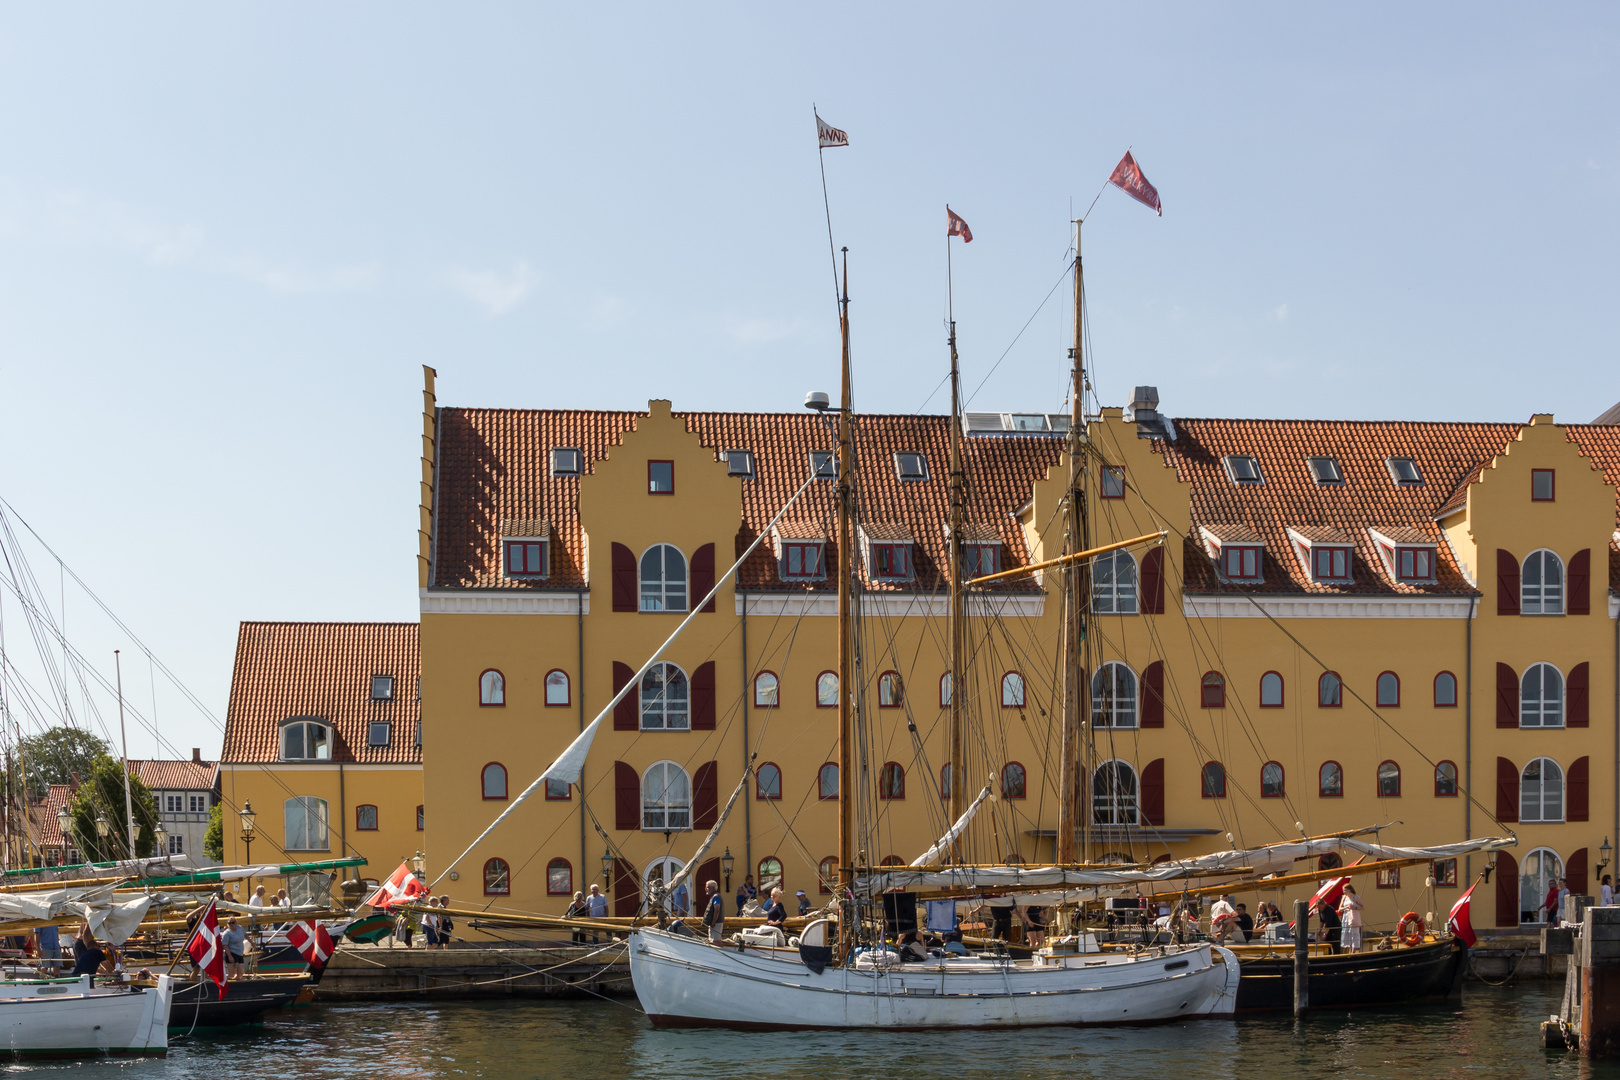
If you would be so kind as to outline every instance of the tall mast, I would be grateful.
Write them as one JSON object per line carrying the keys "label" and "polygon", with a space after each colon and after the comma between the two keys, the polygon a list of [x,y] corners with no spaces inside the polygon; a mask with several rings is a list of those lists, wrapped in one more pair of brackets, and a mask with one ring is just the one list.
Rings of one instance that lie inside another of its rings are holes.
{"label": "tall mast", "polygon": [[133,813],[127,742],[124,715],[124,702],[121,686],[121,663],[120,650],[115,650],[115,666],[117,670],[117,691],[118,695],[121,748],[123,756],[124,791],[126,807],[126,820],[128,831],[128,851],[130,860],[138,858],[136,843],[136,829]]}
{"label": "tall mast", "polygon": [[854,782],[853,702],[855,687],[851,582],[855,564],[852,519],[853,486],[852,481],[851,381],[847,248],[843,248],[843,285],[840,297],[841,363],[841,390],[838,420],[837,538],[838,698],[839,828],[838,866],[842,885],[849,888],[854,881],[857,828],[856,807],[858,787]]}
{"label": "tall mast", "polygon": [[[1060,759],[1062,766],[1056,849],[1059,864],[1075,863],[1077,825],[1081,834],[1079,861],[1090,861],[1090,814],[1086,812],[1080,779],[1088,774],[1089,755],[1081,732],[1086,672],[1082,648],[1085,635],[1084,610],[1084,584],[1088,576],[1081,565],[1070,565],[1064,572],[1064,709]],[[1089,548],[1083,488],[1084,470],[1082,449],[1084,441],[1083,274],[1081,255],[1081,220],[1075,223],[1074,316],[1073,344],[1070,353],[1072,371],[1071,412],[1068,451],[1070,469],[1065,554]]]}
{"label": "tall mast", "polygon": [[949,574],[950,700],[949,711],[950,823],[959,820],[966,808],[965,725],[964,693],[965,645],[964,577],[962,565],[965,489],[965,478],[962,460],[958,357],[954,322],[952,318],[949,335],[951,411],[949,439],[950,452],[949,515]]}

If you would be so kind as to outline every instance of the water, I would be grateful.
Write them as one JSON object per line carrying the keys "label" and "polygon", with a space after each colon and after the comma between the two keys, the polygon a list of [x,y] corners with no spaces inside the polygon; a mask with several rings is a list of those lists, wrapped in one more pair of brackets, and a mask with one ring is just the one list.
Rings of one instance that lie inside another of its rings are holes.
{"label": "water", "polygon": [[182,1041],[162,1060],[12,1065],[10,1074],[51,1074],[75,1069],[110,1080],[218,1080],[229,1075],[261,1080],[335,1080],[565,1077],[574,1080],[615,1080],[622,1077],[775,1080],[910,1077],[1000,1080],[1279,1080],[1303,1076],[1366,1078],[1505,1080],[1620,1076],[1620,1063],[1587,1069],[1575,1054],[1538,1048],[1538,1023],[1557,1008],[1562,984],[1546,983],[1506,989],[1468,987],[1459,1005],[1315,1015],[1298,1027],[1289,1018],[1194,1022],[1146,1029],[1047,1029],[1002,1033],[747,1033],[653,1030],[631,1006],[603,1001],[554,1003],[519,1001],[323,1006],[283,1012],[261,1027]]}

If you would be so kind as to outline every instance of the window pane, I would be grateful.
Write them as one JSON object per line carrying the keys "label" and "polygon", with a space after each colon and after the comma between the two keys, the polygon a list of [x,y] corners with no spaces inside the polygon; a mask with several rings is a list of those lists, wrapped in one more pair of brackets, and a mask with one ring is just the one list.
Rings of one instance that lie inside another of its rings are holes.
{"label": "window pane", "polygon": [[482,794],[484,799],[505,799],[507,795],[507,774],[505,768],[498,764],[492,764],[485,767],[482,776]]}
{"label": "window pane", "polygon": [[778,704],[779,686],[777,678],[773,673],[765,672],[758,675],[755,682],[755,706],[760,707],[776,707]]}
{"label": "window pane", "polygon": [[1455,706],[1457,702],[1457,687],[1455,677],[1448,673],[1442,673],[1436,677],[1435,686],[1435,706]]}
{"label": "window pane", "polygon": [[1457,771],[1455,765],[1449,762],[1441,762],[1436,769],[1436,795],[1445,796],[1452,796],[1457,794]]}
{"label": "window pane", "polygon": [[1015,672],[1004,675],[1002,689],[1002,706],[1007,707],[1023,707],[1025,703],[1024,679],[1021,674]]}
{"label": "window pane", "polygon": [[547,875],[547,891],[549,895],[567,896],[573,893],[571,868],[567,862],[561,859],[552,861],[548,866]]}
{"label": "window pane", "polygon": [[1319,791],[1322,796],[1342,796],[1342,768],[1336,763],[1329,762],[1324,764],[1320,769]]}
{"label": "window pane", "polygon": [[1101,475],[1101,498],[1123,498],[1125,490],[1123,470],[1117,467],[1103,467]]}
{"label": "window pane", "polygon": [[1283,681],[1281,676],[1274,672],[1269,672],[1262,676],[1260,690],[1260,704],[1264,707],[1279,707],[1283,705]]}
{"label": "window pane", "polygon": [[673,463],[664,461],[652,461],[648,463],[649,486],[649,493],[669,493],[673,491]]}
{"label": "window pane", "polygon": [[1394,707],[1399,705],[1399,682],[1397,676],[1389,672],[1385,672],[1378,677],[1377,688],[1377,704],[1382,707]]}
{"label": "window pane", "polygon": [[1025,797],[1026,781],[1025,771],[1022,765],[1017,763],[1010,763],[1003,768],[1003,794],[1005,798],[1020,799]]}
{"label": "window pane", "polygon": [[758,797],[766,799],[779,799],[781,795],[781,771],[774,763],[761,766],[758,772]]}
{"label": "window pane", "polygon": [[1378,792],[1380,796],[1396,796],[1400,794],[1400,771],[1398,765],[1392,762],[1385,762],[1379,765],[1378,774]]}
{"label": "window pane", "polygon": [[361,830],[376,830],[378,826],[378,811],[375,805],[362,805],[357,808],[357,828]]}
{"label": "window pane", "polygon": [[1218,763],[1210,762],[1203,767],[1202,774],[1202,796],[1214,798],[1225,797],[1225,780],[1224,767]]}
{"label": "window pane", "polygon": [[568,705],[570,698],[569,677],[561,671],[553,671],[546,676],[546,704],[551,706]]}
{"label": "window pane", "polygon": [[827,763],[821,769],[818,776],[819,798],[824,799],[837,799],[839,794],[839,785],[838,768],[837,764]]}
{"label": "window pane", "polygon": [[545,787],[545,798],[552,800],[566,800],[571,798],[571,786],[565,781],[547,779]]}
{"label": "window pane", "polygon": [[836,707],[838,703],[838,676],[832,672],[825,672],[818,676],[817,685],[817,706],[822,707]]}

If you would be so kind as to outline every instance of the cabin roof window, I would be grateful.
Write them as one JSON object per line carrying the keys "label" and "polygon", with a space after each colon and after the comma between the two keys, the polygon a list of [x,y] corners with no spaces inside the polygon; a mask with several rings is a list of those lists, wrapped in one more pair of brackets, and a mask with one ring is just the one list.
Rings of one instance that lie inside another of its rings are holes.
{"label": "cabin roof window", "polygon": [[1263,480],[1259,462],[1253,455],[1227,455],[1223,460],[1229,478],[1235,485],[1261,484]]}
{"label": "cabin roof window", "polygon": [[582,471],[582,451],[577,448],[554,448],[551,452],[551,476],[578,476]]}
{"label": "cabin roof window", "polygon": [[835,455],[832,451],[814,450],[809,452],[809,459],[812,472],[816,479],[835,479],[837,475],[837,468]]}
{"label": "cabin roof window", "polygon": [[1391,457],[1385,462],[1393,481],[1398,485],[1422,485],[1424,481],[1415,461],[1409,457]]}
{"label": "cabin roof window", "polygon": [[755,474],[755,461],[753,451],[744,449],[732,449],[724,451],[723,455],[727,465],[729,476],[752,478]]}
{"label": "cabin roof window", "polygon": [[370,687],[370,699],[375,702],[393,701],[394,679],[392,675],[375,674],[371,676]]}
{"label": "cabin roof window", "polygon": [[926,459],[923,454],[915,452],[898,452],[894,455],[897,477],[900,481],[909,482],[921,482],[929,479],[929,474]]}
{"label": "cabin roof window", "polygon": [[1312,477],[1319,486],[1342,485],[1344,481],[1343,474],[1336,459],[1330,456],[1311,456],[1307,461]]}

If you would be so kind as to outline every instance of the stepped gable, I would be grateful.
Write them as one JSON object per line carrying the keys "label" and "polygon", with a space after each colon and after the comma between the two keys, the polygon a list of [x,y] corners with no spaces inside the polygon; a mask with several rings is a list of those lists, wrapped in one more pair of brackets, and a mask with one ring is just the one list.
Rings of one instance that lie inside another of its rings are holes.
{"label": "stepped gable", "polygon": [[[1208,419],[1176,419],[1177,439],[1155,442],[1155,448],[1188,488],[1193,529],[1188,555],[1201,555],[1202,567],[1187,566],[1187,590],[1196,592],[1241,591],[1324,595],[1456,595],[1476,592],[1464,578],[1436,520],[1445,505],[1518,435],[1520,424]],[[1198,529],[1243,525],[1261,535],[1266,545],[1262,585],[1221,585],[1209,565]],[[1437,585],[1399,584],[1387,573],[1367,531],[1369,526],[1408,529],[1438,546]],[[1288,537],[1289,526],[1302,534],[1325,528],[1348,535],[1355,545],[1353,581],[1345,585],[1313,582]],[[1227,455],[1250,455],[1260,463],[1261,483],[1234,484],[1223,464]],[[1305,459],[1312,456],[1335,457],[1343,476],[1342,484],[1318,485]],[[1396,484],[1385,461],[1404,456],[1416,463],[1422,484]]]}
{"label": "stepped gable", "polygon": [[[420,764],[422,755],[417,736],[420,716],[418,624],[412,623],[243,622],[240,626],[221,760],[227,763],[275,762],[279,758],[278,733],[280,721],[300,715],[321,718],[334,728],[333,762],[370,764]],[[367,725],[374,720],[392,723],[389,746],[369,747]],[[393,675],[393,700],[371,701],[372,675]]]}

